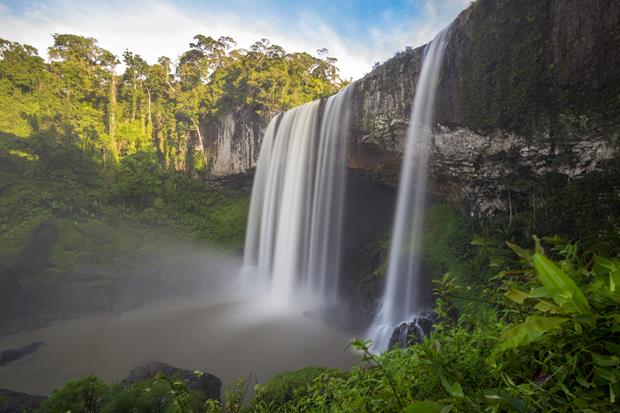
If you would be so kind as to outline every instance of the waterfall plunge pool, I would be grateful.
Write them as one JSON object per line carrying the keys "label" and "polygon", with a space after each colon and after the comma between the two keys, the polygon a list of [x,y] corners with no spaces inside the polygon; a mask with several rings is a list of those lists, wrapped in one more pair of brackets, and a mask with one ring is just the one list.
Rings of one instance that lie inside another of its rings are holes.
{"label": "waterfall plunge pool", "polygon": [[253,373],[260,384],[277,374],[309,366],[349,369],[359,360],[354,351],[345,349],[352,337],[317,319],[305,315],[302,308],[275,309],[258,301],[246,300],[231,296],[206,297],[199,294],[190,298],[184,297],[171,298],[120,314],[107,313],[83,316],[77,319],[54,322],[47,326],[0,338],[0,349],[19,347],[39,340],[46,345],[30,356],[0,367],[0,388],[45,395],[69,381],[93,373],[107,382],[116,382],[126,377],[131,369],[153,361],[159,361],[184,369],[206,371],[220,378],[225,386],[233,380]]}

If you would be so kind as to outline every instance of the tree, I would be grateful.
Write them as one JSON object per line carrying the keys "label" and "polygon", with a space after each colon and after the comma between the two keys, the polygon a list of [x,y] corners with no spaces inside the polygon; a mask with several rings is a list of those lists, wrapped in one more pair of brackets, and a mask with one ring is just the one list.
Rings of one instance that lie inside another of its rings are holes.
{"label": "tree", "polygon": [[[71,34],[53,34],[54,43],[48,50],[51,62],[46,64],[33,47],[5,40],[0,41],[0,130],[25,137],[40,129],[60,130],[68,145],[76,145],[87,155],[101,163],[107,170],[114,171],[123,158],[141,151],[155,153],[160,167],[166,167],[193,173],[208,166],[210,160],[208,136],[204,136],[201,127],[205,119],[240,110],[251,110],[264,117],[300,104],[335,93],[344,83],[339,79],[335,59],[329,58],[327,49],[319,49],[317,58],[306,53],[288,53],[280,46],[272,43],[267,39],[261,39],[247,49],[237,48],[233,38],[225,36],[215,38],[199,34],[194,37],[187,50],[179,56],[175,72],[171,71],[172,60],[164,56],[151,65],[139,55],[127,50],[121,55],[126,70],[119,76],[114,72],[119,60],[109,51],[99,46],[95,39]],[[194,147],[201,147],[201,156],[195,158]]]}
{"label": "tree", "polygon": [[79,135],[83,150],[100,153],[104,166],[115,143],[110,141],[110,129],[114,130],[115,117],[109,115],[115,108],[110,106],[111,98],[110,89],[114,80],[114,67],[120,62],[112,53],[98,46],[96,39],[69,34],[53,34],[54,45],[47,50],[52,61],[51,65],[52,73],[60,82],[64,101],[63,120],[67,133],[74,133]]}
{"label": "tree", "polygon": [[8,41],[0,38],[0,80],[6,79],[21,91],[27,93],[32,93],[40,86],[43,79],[46,67],[43,60],[38,54],[37,49],[31,46]]}

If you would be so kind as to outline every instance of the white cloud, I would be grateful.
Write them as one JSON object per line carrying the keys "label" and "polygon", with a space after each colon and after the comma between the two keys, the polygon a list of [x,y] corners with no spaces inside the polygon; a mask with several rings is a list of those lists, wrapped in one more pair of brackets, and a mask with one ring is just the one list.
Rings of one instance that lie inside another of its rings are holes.
{"label": "white cloud", "polygon": [[265,37],[291,51],[303,50],[313,54],[318,48],[327,47],[331,55],[337,57],[343,76],[357,78],[368,72],[376,61],[383,61],[407,46],[418,46],[428,41],[452,20],[459,11],[467,6],[470,0],[417,0],[423,2],[422,12],[401,23],[393,23],[395,16],[389,11],[377,17],[377,24],[367,29],[368,36],[358,39],[346,38],[317,14],[307,12],[292,16],[254,17],[230,10],[185,9],[167,0],[102,3],[80,2],[71,2],[67,0],[53,0],[45,4],[32,5],[20,13],[14,13],[7,7],[0,4],[0,37],[33,45],[45,56],[47,47],[51,46],[53,33],[72,33],[97,38],[101,46],[119,55],[126,49],[141,55],[150,62],[154,62],[159,56],[166,55],[174,59],[187,48],[194,35],[200,33],[213,36],[230,35],[237,41],[240,47],[247,47],[257,40]]}

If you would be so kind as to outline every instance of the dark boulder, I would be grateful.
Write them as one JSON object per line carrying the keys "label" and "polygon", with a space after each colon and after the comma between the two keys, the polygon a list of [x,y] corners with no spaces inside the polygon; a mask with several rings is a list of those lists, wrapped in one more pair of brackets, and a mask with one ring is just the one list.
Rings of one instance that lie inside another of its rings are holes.
{"label": "dark boulder", "polygon": [[0,389],[0,413],[15,413],[33,410],[39,407],[46,399],[46,397],[28,394],[5,389]]}
{"label": "dark boulder", "polygon": [[40,342],[34,342],[19,348],[14,348],[2,351],[0,351],[0,366],[6,365],[29,355],[35,352],[45,345],[44,343]]}
{"label": "dark boulder", "polygon": [[191,371],[173,367],[167,364],[159,362],[153,362],[144,366],[133,369],[127,377],[120,384],[127,385],[154,378],[158,374],[183,380],[187,383],[188,388],[199,391],[208,399],[220,400],[221,384],[221,380],[215,376],[208,373],[197,374]]}
{"label": "dark boulder", "polygon": [[405,348],[414,344],[423,342],[425,337],[431,332],[433,323],[432,315],[423,315],[418,317],[417,317],[411,322],[407,323],[403,323],[394,329],[390,338],[388,346],[388,349],[397,348]]}

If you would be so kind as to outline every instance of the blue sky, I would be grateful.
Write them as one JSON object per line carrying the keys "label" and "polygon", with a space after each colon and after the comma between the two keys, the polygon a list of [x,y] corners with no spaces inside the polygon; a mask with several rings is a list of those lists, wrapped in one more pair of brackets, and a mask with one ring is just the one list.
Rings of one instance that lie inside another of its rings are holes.
{"label": "blue sky", "polygon": [[0,37],[33,45],[45,56],[53,33],[73,33],[97,38],[100,45],[120,55],[126,47],[153,62],[158,56],[165,55],[174,59],[182,52],[197,33],[214,36],[229,35],[237,40],[239,47],[247,47],[259,38],[266,38],[290,51],[306,51],[314,54],[317,49],[325,47],[337,59],[343,76],[357,78],[370,71],[374,62],[384,61],[407,46],[416,47],[427,42],[469,4],[471,0],[356,0],[228,0],[210,1],[187,0],[81,1],[57,0],[36,1],[30,0],[0,0]]}

